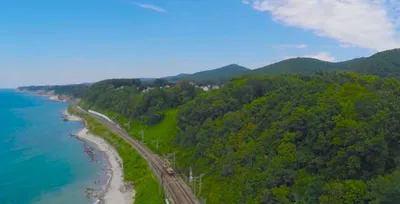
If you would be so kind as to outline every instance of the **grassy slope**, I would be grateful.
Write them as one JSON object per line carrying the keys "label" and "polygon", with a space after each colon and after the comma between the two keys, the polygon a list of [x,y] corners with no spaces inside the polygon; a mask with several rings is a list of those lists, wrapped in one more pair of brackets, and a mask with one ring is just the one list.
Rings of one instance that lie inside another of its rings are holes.
{"label": "grassy slope", "polygon": [[[178,111],[177,109],[173,109],[165,112],[165,117],[162,122],[154,126],[149,126],[145,129],[144,134],[145,132],[145,142],[150,149],[154,152],[156,152],[156,144],[155,140],[159,139],[159,152],[162,153],[167,153],[172,151],[171,146],[172,143],[177,133],[176,116]],[[150,142],[153,141],[155,142]]]}
{"label": "grassy slope", "polygon": [[163,194],[159,196],[159,184],[156,178],[150,169],[147,163],[132,147],[132,146],[118,136],[113,133],[96,120],[89,115],[85,114],[77,113],[69,107],[70,112],[78,115],[86,120],[89,126],[89,130],[96,135],[103,137],[106,140],[113,146],[114,146],[123,160],[124,172],[125,181],[133,183],[136,191],[135,204],[159,204],[164,203]]}
{"label": "grassy slope", "polygon": [[[146,146],[150,148],[154,152],[156,152],[156,140],[159,139],[159,151],[161,154],[170,153],[173,151],[171,147],[174,139],[177,133],[176,116],[179,109],[172,109],[164,112],[165,116],[161,123],[153,126],[148,126],[139,124],[135,121],[131,121],[118,115],[118,114],[109,112],[105,114],[111,118],[115,116],[118,116],[118,123],[127,130],[133,138],[141,141],[141,135],[139,132],[144,129],[145,141]],[[130,128],[126,123],[131,122]]]}
{"label": "grassy slope", "polygon": [[[126,130],[135,139],[141,141],[141,135],[139,131],[144,130],[145,136],[145,145],[154,152],[156,152],[156,141],[158,137],[159,141],[159,153],[164,156],[175,151],[176,151],[177,164],[178,168],[191,162],[192,158],[192,152],[186,150],[182,152],[179,147],[173,144],[173,141],[177,135],[177,127],[176,120],[178,109],[172,109],[164,112],[165,116],[161,123],[153,126],[148,126],[139,124],[135,121],[130,120],[123,117],[115,113],[103,111],[98,109],[93,109],[104,114],[111,118],[118,116],[118,124]],[[209,178],[205,183],[212,183]],[[207,195],[212,195],[212,192],[208,191],[204,191],[210,193]],[[127,124],[130,122],[130,129]]]}

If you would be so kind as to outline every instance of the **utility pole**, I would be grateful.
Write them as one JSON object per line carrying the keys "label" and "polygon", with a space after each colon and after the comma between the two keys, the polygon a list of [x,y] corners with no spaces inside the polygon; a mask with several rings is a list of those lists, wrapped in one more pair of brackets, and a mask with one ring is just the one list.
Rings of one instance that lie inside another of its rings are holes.
{"label": "utility pole", "polygon": [[156,149],[157,155],[159,152],[159,138],[157,138]]}
{"label": "utility pole", "polygon": [[163,176],[164,178],[164,174],[162,171],[161,176],[161,185],[159,185],[159,195],[161,195],[161,188],[162,188],[164,184],[164,180]]}
{"label": "utility pole", "polygon": [[194,191],[194,195],[196,196],[196,181],[197,177],[194,177],[194,183],[193,187]]}
{"label": "utility pole", "polygon": [[198,194],[200,194],[202,189],[202,178],[204,174],[200,174],[200,181],[199,186],[199,190]]}
{"label": "utility pole", "polygon": [[141,133],[142,137],[142,143],[144,143],[144,131],[142,130],[138,133]]}
{"label": "utility pole", "polygon": [[155,139],[157,140],[151,140],[152,145],[154,141],[155,143],[156,141],[156,152],[158,155],[159,151],[159,138]]}
{"label": "utility pole", "polygon": [[172,152],[174,153],[170,153],[166,155],[166,156],[169,162],[169,158],[170,160],[172,156],[172,168],[175,169],[176,167],[176,152]]}
{"label": "utility pole", "polygon": [[174,152],[173,155],[173,169],[177,169],[175,168],[176,162],[175,164],[176,160],[176,152]]}
{"label": "utility pole", "polygon": [[192,187],[193,185],[193,180],[192,171],[192,167],[190,167],[189,178],[189,183]]}

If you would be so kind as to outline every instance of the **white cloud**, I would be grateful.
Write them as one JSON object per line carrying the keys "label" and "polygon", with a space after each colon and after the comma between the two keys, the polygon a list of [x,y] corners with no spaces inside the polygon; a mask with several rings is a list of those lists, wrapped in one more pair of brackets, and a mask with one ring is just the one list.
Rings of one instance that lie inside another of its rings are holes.
{"label": "white cloud", "polygon": [[242,0],[240,1],[244,4],[250,4],[250,1],[248,0]]}
{"label": "white cloud", "polygon": [[306,44],[280,44],[282,45],[277,45],[273,46],[274,48],[279,49],[286,49],[290,48],[303,49],[308,47],[308,45]]}
{"label": "white cloud", "polygon": [[339,44],[339,47],[344,48],[351,48],[355,46],[348,44],[347,44]]}
{"label": "white cloud", "polygon": [[340,43],[378,51],[400,47],[400,32],[398,29],[400,25],[400,0],[250,0],[250,3],[254,9],[264,12],[269,12],[273,19],[286,25],[313,31],[318,35],[329,37],[336,40]]}
{"label": "white cloud", "polygon": [[318,59],[323,61],[334,62],[336,61],[335,57],[331,56],[330,55],[328,52],[322,52],[315,54],[311,55],[297,56],[286,56],[285,59],[298,58],[296,57],[311,58]]}
{"label": "white cloud", "polygon": [[303,49],[308,47],[309,46],[305,44],[301,44],[299,45],[295,48]]}
{"label": "white cloud", "polygon": [[166,10],[160,7],[154,5],[148,4],[144,4],[135,2],[131,2],[134,4],[142,8],[149,9],[153,10],[154,11],[165,13],[166,11]]}

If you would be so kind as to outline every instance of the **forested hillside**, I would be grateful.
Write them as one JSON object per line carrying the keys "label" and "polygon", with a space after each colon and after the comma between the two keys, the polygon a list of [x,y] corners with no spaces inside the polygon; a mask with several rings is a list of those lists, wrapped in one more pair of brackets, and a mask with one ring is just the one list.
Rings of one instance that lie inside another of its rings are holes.
{"label": "forested hillside", "polygon": [[400,80],[400,49],[395,49],[393,50],[383,51],[366,58],[359,58],[341,62],[332,63],[310,58],[299,58],[289,59],[260,68],[253,70],[251,74],[264,74],[273,75],[295,73],[312,74],[318,71],[347,71],[375,75],[383,77],[394,77]]}
{"label": "forested hillside", "polygon": [[180,74],[176,76],[165,77],[164,79],[168,80],[169,81],[178,81],[184,79],[192,80],[197,81],[212,81],[225,82],[230,80],[231,78],[239,76],[249,72],[251,70],[249,69],[244,67],[236,64],[232,64],[220,68],[209,70],[199,72],[192,74]]}
{"label": "forested hillside", "polygon": [[[400,83],[394,79],[383,79],[375,76],[346,73],[330,73],[320,72],[314,75],[264,76],[249,76],[236,79],[226,84],[222,89],[205,92],[198,90],[185,80],[173,88],[157,88],[145,93],[138,93],[137,85],[123,87],[104,82],[96,84],[89,89],[81,104],[84,108],[92,108],[113,115],[130,132],[138,131],[137,126],[147,125],[146,137],[161,139],[161,151],[177,151],[177,171],[187,174],[189,167],[193,167],[194,175],[204,173],[202,190],[199,196],[208,198],[206,203],[392,203],[397,200],[400,182],[400,104]],[[153,145],[149,139],[147,145],[154,149]]]}
{"label": "forested hillside", "polygon": [[81,98],[90,85],[91,84],[79,84],[77,85],[66,85],[46,86],[32,86],[18,87],[19,90],[24,91],[28,91],[33,92],[42,91],[47,92],[54,91],[54,94],[65,95],[67,95],[76,98]]}
{"label": "forested hillside", "polygon": [[[282,74],[305,74],[310,75],[320,71],[327,72],[340,72],[347,71],[375,75],[383,77],[393,77],[400,80],[400,49],[395,49],[377,53],[369,57],[363,58],[358,58],[346,61],[333,63],[310,58],[297,58],[284,60],[267,66],[252,70],[236,64],[228,65],[220,68],[198,72],[193,74],[181,74],[174,76],[163,77],[158,79],[154,78],[140,78],[140,85],[142,89],[144,84],[151,85],[156,80],[164,80],[164,85],[168,82],[176,83],[182,80],[187,80],[194,81],[198,83],[213,84],[222,84],[227,82],[233,78],[248,75],[264,75],[266,74],[274,76]],[[42,90],[47,91],[55,90],[56,94],[67,94],[80,97],[84,94],[84,90],[92,84],[80,84],[78,85],[41,86],[34,86],[18,87],[21,89],[32,91]],[[125,81],[130,79],[121,79]],[[124,85],[130,86],[128,83]]]}
{"label": "forested hillside", "polygon": [[393,79],[380,79],[374,75],[338,74],[320,74],[311,76],[261,77],[238,79],[224,87],[221,91],[201,95],[189,103],[181,107],[177,117],[178,133],[175,143],[191,154],[191,159],[182,164],[183,167],[193,166],[197,174],[206,171],[204,195],[208,195],[210,203],[364,203],[382,203],[396,200],[400,160],[399,133],[400,127],[399,82]]}
{"label": "forested hillside", "polygon": [[[80,106],[87,109],[93,109],[109,115],[137,139],[141,139],[139,131],[145,131],[145,143],[153,150],[163,155],[176,152],[177,164],[175,171],[187,175],[191,166],[195,176],[203,175],[203,187],[198,196],[207,199],[207,203],[375,203],[396,203],[400,198],[400,142],[400,49],[378,53],[368,58],[361,58],[338,63],[325,62],[313,59],[301,58],[287,60],[252,71],[233,65],[238,71],[236,75],[224,74],[224,69],[202,72],[196,75],[203,86],[215,74],[226,83],[221,89],[204,91],[188,80],[182,80],[178,83],[172,83],[163,78],[145,83],[138,79],[110,79],[99,82],[89,87],[70,87],[58,88],[58,93],[69,92],[82,98]],[[229,81],[224,81],[229,79],[220,76],[230,76],[234,78]],[[155,141],[159,141],[160,147],[156,148]]]}
{"label": "forested hillside", "polygon": [[282,74],[295,73],[312,74],[318,71],[330,71],[335,69],[336,68],[336,64],[334,63],[322,61],[317,59],[307,58],[292,58],[294,59],[289,59],[285,60],[260,68],[256,69],[252,71],[252,74],[260,74],[277,75]]}
{"label": "forested hillside", "polygon": [[390,50],[382,52],[375,54],[370,57],[359,60],[355,62],[351,61],[341,65],[341,69],[351,71],[362,73],[366,73],[383,77],[394,77],[400,80],[400,49],[396,49],[394,50]]}
{"label": "forested hillside", "polygon": [[[198,91],[194,85],[184,80],[180,82],[172,88],[161,88],[157,86],[143,93],[144,87],[139,79],[115,79],[111,80],[105,80],[95,84],[89,88],[82,101],[81,106],[88,109],[95,109],[105,111],[109,113],[117,113],[126,118],[134,119],[142,123],[150,125],[159,123],[164,117],[164,111],[170,109],[176,108],[181,105],[193,99]],[[153,83],[158,83],[158,80]]]}

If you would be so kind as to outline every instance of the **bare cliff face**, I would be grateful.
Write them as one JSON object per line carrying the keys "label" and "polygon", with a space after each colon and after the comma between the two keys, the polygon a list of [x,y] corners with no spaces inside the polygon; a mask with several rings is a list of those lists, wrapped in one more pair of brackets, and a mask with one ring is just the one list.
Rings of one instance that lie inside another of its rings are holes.
{"label": "bare cliff face", "polygon": [[70,102],[74,100],[72,97],[65,95],[60,94],[56,94],[54,90],[49,91],[43,90],[32,91],[25,89],[18,89],[15,91],[20,92],[31,93],[48,98],[50,100],[60,102]]}
{"label": "bare cliff face", "polygon": [[56,94],[54,94],[54,92],[52,93],[47,93],[46,95],[50,100],[60,102],[71,102],[73,99],[70,97],[66,95]]}

